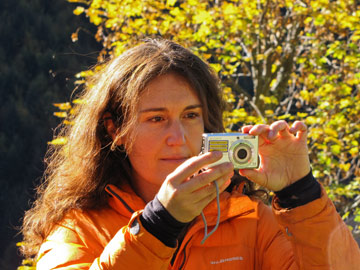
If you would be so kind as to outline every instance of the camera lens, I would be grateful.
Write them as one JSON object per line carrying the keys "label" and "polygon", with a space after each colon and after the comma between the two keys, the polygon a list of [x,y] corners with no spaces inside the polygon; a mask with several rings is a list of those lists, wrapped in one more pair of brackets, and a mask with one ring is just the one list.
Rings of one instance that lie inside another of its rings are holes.
{"label": "camera lens", "polygon": [[251,149],[249,145],[245,143],[241,142],[237,142],[234,146],[232,154],[232,161],[233,161],[239,165],[244,164],[245,164],[250,160],[252,155],[251,153]]}
{"label": "camera lens", "polygon": [[251,136],[243,136],[236,140],[236,136],[231,143],[228,152],[228,156],[229,160],[234,164],[234,168],[238,169],[249,168],[256,168],[258,165],[257,159],[258,153],[257,146],[258,140]]}
{"label": "camera lens", "polygon": [[245,159],[247,157],[248,153],[246,149],[240,149],[237,153],[237,157],[241,160]]}

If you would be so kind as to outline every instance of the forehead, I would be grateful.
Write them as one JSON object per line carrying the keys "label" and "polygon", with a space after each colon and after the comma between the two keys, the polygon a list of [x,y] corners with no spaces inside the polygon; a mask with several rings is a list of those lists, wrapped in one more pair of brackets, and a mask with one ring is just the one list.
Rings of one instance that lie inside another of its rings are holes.
{"label": "forehead", "polygon": [[182,106],[197,105],[201,104],[201,103],[195,91],[185,78],[175,73],[170,73],[157,77],[149,82],[143,92],[141,93],[139,101],[139,109],[142,110],[150,109],[156,107],[162,107],[166,108],[169,106]]}

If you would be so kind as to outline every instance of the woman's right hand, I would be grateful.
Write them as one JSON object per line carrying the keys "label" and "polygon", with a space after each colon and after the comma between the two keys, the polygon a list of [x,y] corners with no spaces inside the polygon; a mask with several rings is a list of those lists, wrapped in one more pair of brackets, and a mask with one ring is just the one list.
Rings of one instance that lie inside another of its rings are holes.
{"label": "woman's right hand", "polygon": [[178,167],[175,171],[168,175],[168,176],[162,185],[157,195],[158,199],[171,215],[180,222],[186,223],[191,221],[200,214],[205,207],[216,197],[216,188],[213,182],[217,181],[220,193],[226,189],[234,172],[234,168],[232,163],[228,162],[217,165],[207,169],[198,174],[199,171],[206,166],[219,160],[222,156],[221,152],[215,151],[217,152],[210,152],[190,158]]}

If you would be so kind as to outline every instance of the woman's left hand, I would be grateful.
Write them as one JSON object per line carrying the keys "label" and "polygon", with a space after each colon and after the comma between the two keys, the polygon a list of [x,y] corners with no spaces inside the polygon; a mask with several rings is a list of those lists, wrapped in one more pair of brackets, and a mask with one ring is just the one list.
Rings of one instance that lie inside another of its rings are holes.
{"label": "woman's left hand", "polygon": [[243,169],[239,170],[240,174],[246,177],[250,180],[270,190],[278,191],[290,185],[305,176],[310,172],[310,164],[307,145],[307,127],[303,122],[299,121],[294,122],[291,129],[286,121],[277,121],[270,125],[266,125],[244,126],[241,132],[259,136],[259,152],[261,163],[258,169]]}

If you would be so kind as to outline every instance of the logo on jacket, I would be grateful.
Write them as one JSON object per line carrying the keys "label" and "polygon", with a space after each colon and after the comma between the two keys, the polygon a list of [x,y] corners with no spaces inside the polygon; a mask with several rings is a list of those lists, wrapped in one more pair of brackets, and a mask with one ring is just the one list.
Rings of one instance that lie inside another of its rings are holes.
{"label": "logo on jacket", "polygon": [[238,257],[233,257],[221,259],[217,261],[210,261],[210,264],[219,264],[227,262],[236,261],[242,261],[244,258],[241,256],[236,256]]}

